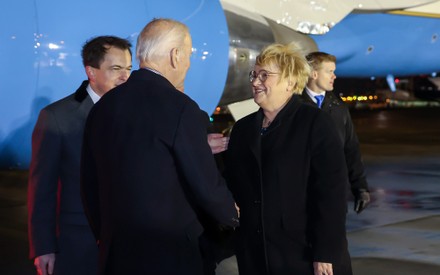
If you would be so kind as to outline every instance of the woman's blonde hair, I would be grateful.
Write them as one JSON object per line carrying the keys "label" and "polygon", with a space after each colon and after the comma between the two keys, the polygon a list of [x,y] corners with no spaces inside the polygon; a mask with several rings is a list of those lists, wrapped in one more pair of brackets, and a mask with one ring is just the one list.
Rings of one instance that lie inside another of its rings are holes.
{"label": "woman's blonde hair", "polygon": [[287,44],[287,45],[275,43],[265,47],[256,59],[256,65],[261,66],[274,66],[280,69],[281,79],[288,79],[289,81],[296,80],[296,83],[293,88],[293,94],[301,94],[308,80],[311,70],[309,65],[301,49],[294,43]]}

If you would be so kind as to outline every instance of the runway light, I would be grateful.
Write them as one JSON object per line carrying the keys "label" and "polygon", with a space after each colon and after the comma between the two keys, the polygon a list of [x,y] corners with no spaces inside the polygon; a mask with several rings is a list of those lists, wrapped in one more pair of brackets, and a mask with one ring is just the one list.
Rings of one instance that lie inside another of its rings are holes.
{"label": "runway light", "polygon": [[50,48],[48,49],[56,50],[54,49],[59,49],[59,46],[53,43],[49,43],[48,47]]}

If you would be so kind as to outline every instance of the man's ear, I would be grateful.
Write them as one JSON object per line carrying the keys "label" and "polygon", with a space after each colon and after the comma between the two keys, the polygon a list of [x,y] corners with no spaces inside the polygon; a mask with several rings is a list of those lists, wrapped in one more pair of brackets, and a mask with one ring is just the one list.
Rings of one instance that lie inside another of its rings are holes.
{"label": "man's ear", "polygon": [[312,77],[313,79],[317,79],[318,77],[318,71],[317,70],[313,70],[312,73]]}
{"label": "man's ear", "polygon": [[86,66],[85,68],[86,72],[87,75],[89,80],[94,80],[95,78],[95,73],[94,68],[90,66]]}
{"label": "man's ear", "polygon": [[170,55],[171,61],[171,65],[175,70],[177,67],[178,62],[180,62],[180,53],[178,48],[175,48],[171,49]]}

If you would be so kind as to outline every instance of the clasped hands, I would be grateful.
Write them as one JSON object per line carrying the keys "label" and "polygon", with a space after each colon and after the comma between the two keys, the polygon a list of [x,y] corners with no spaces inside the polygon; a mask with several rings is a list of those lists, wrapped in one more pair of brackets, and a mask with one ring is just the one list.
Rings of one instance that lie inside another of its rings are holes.
{"label": "clasped hands", "polygon": [[229,139],[229,137],[222,136],[224,135],[220,133],[211,133],[207,135],[208,141],[208,143],[211,149],[213,155],[214,154],[220,153],[222,152],[226,150],[227,150]]}

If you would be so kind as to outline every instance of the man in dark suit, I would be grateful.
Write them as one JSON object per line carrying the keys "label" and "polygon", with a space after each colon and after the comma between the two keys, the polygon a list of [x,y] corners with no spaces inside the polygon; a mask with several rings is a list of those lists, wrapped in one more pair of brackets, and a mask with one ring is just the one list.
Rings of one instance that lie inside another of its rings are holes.
{"label": "man in dark suit", "polygon": [[41,111],[32,136],[32,158],[29,175],[28,204],[29,218],[28,222],[30,249],[30,258],[34,260],[38,274],[60,274],[65,275],[96,274],[98,265],[98,247],[86,219],[81,202],[79,181],[80,161],[83,131],[87,116],[94,103],[109,90],[126,81],[130,73],[132,65],[131,44],[127,40],[112,36],[101,36],[92,39],[85,43],[82,49],[83,64],[89,80],[83,82],[76,92],[46,107]]}
{"label": "man in dark suit", "polygon": [[355,212],[359,213],[370,203],[370,196],[363,164],[359,147],[359,143],[351,118],[348,108],[339,97],[335,96],[333,92],[333,85],[336,78],[335,72],[336,68],[336,57],[332,55],[322,52],[313,52],[305,56],[312,69],[311,75],[307,84],[302,94],[302,98],[306,103],[317,106],[329,114],[332,118],[341,141],[343,145],[351,190],[355,200],[354,208]]}
{"label": "man in dark suit", "polygon": [[203,229],[198,219],[200,213],[207,213],[218,222],[232,227],[237,225],[237,212],[234,201],[216,167],[206,136],[206,127],[197,104],[183,93],[184,81],[190,62],[192,43],[188,28],[181,23],[168,19],[155,19],[145,26],[139,36],[137,44],[137,58],[140,62],[140,69],[133,72],[127,81],[104,96],[91,111],[85,127],[81,171],[81,189],[84,207],[92,229],[99,242],[100,274],[168,274],[191,275],[202,274],[202,264],[198,241]]}

